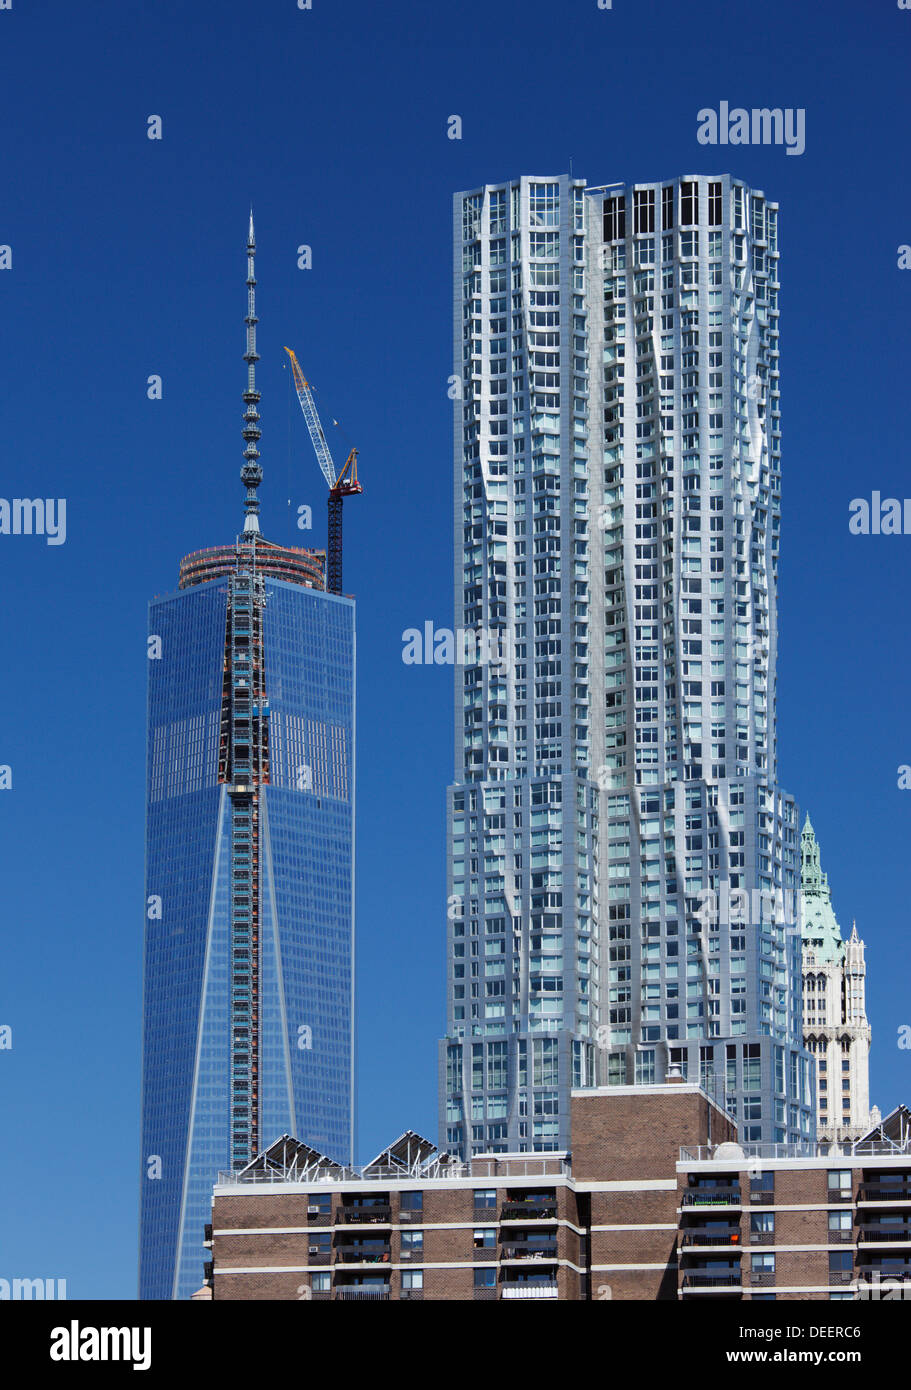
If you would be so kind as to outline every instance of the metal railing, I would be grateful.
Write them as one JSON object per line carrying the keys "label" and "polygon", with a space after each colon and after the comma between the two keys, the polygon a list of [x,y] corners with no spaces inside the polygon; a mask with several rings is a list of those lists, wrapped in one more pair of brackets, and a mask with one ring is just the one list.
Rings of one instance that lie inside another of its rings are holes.
{"label": "metal railing", "polygon": [[501,1289],[501,1299],[539,1299],[543,1298],[554,1299],[558,1297],[558,1287],[555,1283],[529,1284],[504,1284]]}
{"label": "metal railing", "polygon": [[731,1272],[723,1275],[707,1274],[701,1274],[697,1271],[685,1275],[682,1282],[682,1289],[702,1287],[715,1287],[742,1288],[742,1275],[738,1272]]}
{"label": "metal railing", "polygon": [[528,1179],[572,1177],[571,1162],[566,1153],[515,1155],[490,1154],[477,1156],[466,1162],[432,1160],[422,1168],[408,1169],[395,1166],[371,1166],[369,1172],[356,1168],[340,1168],[336,1171],[315,1168],[310,1172],[298,1170],[291,1172],[276,1168],[246,1172],[219,1171],[217,1186],[287,1183],[309,1188],[318,1188],[359,1183],[366,1186],[391,1181],[414,1183],[418,1184],[457,1179],[485,1178],[496,1179]]}
{"label": "metal railing", "polygon": [[684,1229],[682,1244],[682,1249],[712,1247],[727,1247],[736,1246],[741,1243],[741,1233],[739,1227],[722,1234],[708,1234],[692,1229]]}
{"label": "metal railing", "polygon": [[343,1206],[339,1208],[338,1215],[343,1222],[349,1224],[391,1224],[391,1205],[387,1203],[377,1203],[363,1206]]}
{"label": "metal railing", "polygon": [[742,1205],[742,1195],[740,1187],[729,1187],[725,1188],[690,1188],[683,1191],[681,1200],[683,1206],[700,1207],[736,1206]]}
{"label": "metal railing", "polygon": [[519,1201],[512,1201],[502,1204],[500,1211],[500,1219],[508,1221],[541,1220],[557,1220],[557,1205],[555,1199],[551,1201],[538,1201],[527,1203]]}
{"label": "metal railing", "polygon": [[545,1245],[540,1245],[530,1242],[504,1242],[501,1251],[501,1260],[546,1260],[553,1261],[557,1259],[558,1250],[556,1242]]}
{"label": "metal railing", "polygon": [[911,1201],[911,1180],[902,1182],[898,1181],[893,1182],[871,1181],[861,1183],[858,1192],[858,1201],[867,1201],[905,1203]]}
{"label": "metal railing", "polygon": [[[911,1161],[911,1149],[888,1141],[850,1142],[841,1143],[829,1141],[818,1143],[735,1143],[741,1153],[730,1156],[726,1153],[717,1159],[718,1145],[682,1146],[679,1151],[680,1163],[716,1160],[734,1168],[743,1159],[857,1158],[872,1158],[891,1157],[907,1155]],[[726,1146],[731,1147],[730,1140]]]}

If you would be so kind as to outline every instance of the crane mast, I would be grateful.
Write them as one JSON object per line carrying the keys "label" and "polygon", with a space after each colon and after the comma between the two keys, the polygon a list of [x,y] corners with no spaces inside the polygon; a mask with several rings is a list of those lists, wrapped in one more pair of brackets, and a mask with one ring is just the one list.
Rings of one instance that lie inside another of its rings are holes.
{"label": "crane mast", "polygon": [[327,566],[326,588],[329,593],[340,594],[342,589],[343,531],[343,501],[346,496],[359,494],[364,490],[357,476],[357,448],[351,449],[344,465],[336,477],[335,467],[309,384],[304,376],[293,350],[284,347],[290,358],[295,388],[321,471],[329,487],[328,511]]}

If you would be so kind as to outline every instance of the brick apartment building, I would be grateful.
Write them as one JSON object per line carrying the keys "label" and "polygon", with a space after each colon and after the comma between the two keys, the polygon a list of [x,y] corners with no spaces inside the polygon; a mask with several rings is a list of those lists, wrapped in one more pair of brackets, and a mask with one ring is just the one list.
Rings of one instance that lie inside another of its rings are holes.
{"label": "brick apartment building", "polygon": [[409,1131],[361,1170],[345,1169],[286,1135],[239,1174],[227,1175],[216,1185],[206,1241],[212,1255],[200,1296],[236,1300],[557,1300],[840,1299],[876,1295],[879,1280],[911,1280],[911,1117],[902,1106],[855,1146],[799,1155],[782,1145],[738,1145],[734,1123],[701,1088],[675,1079],[659,1085],[581,1090],[572,1094],[572,1153],[483,1154],[463,1163]]}

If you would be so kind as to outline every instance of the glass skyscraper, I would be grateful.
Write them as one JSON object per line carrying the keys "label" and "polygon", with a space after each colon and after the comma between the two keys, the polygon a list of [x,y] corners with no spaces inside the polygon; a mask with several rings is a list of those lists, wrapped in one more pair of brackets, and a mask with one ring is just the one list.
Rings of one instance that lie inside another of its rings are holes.
{"label": "glass skyscraper", "polygon": [[455,626],[497,632],[509,660],[456,666],[456,775],[449,793],[447,1034],[440,1053],[440,1132],[453,1152],[548,1150],[569,1147],[569,1090],[575,1086],[661,1082],[672,1068],[705,1085],[738,1120],[745,1141],[797,1142],[813,1135],[810,1059],[801,1042],[798,821],[794,801],[777,785],[776,669],[780,481],[778,210],[763,194],[726,175],[594,188],[568,177],[530,177],[459,194],[454,199]]}
{"label": "glass skyscraper", "polygon": [[202,1285],[212,1187],[220,1172],[238,1170],[282,1134],[294,1134],[341,1163],[352,1162],[353,1082],[354,601],[324,591],[324,554],[273,545],[259,535],[257,489],[259,482],[252,217],[248,245],[247,383],[245,416],[247,511],[244,531],[234,545],[197,552],[181,564],[179,590],[150,604],[147,833],[140,1252],[140,1298],[186,1298]]}

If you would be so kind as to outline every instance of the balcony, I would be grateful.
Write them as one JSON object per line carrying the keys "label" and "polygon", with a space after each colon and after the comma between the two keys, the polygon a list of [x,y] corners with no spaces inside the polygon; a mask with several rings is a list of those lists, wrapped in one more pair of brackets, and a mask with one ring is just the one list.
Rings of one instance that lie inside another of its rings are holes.
{"label": "balcony", "polygon": [[896,1204],[911,1205],[911,1178],[898,1182],[884,1182],[880,1180],[865,1181],[860,1184],[858,1192],[858,1201],[885,1202]]}
{"label": "balcony", "polygon": [[354,1206],[343,1206],[340,1210],[341,1219],[344,1223],[353,1224],[391,1224],[391,1205],[387,1203],[378,1203],[370,1205]]}
{"label": "balcony", "polygon": [[558,1287],[556,1281],[530,1284],[513,1284],[505,1283],[502,1287],[500,1295],[501,1299],[558,1299]]}
{"label": "balcony", "polygon": [[500,1258],[505,1261],[516,1260],[556,1260],[558,1252],[556,1238],[548,1244],[531,1241],[506,1241],[502,1246]]}
{"label": "balcony", "polygon": [[735,1185],[727,1187],[703,1188],[688,1188],[682,1192],[682,1207],[742,1207],[742,1197],[740,1187]]}
{"label": "balcony", "polygon": [[340,1243],[335,1248],[336,1257],[339,1262],[347,1264],[353,1263],[366,1264],[389,1263],[391,1258],[390,1246],[366,1246],[355,1243]]}
{"label": "balcony", "polygon": [[556,1198],[533,1202],[523,1201],[512,1201],[502,1204],[500,1211],[500,1219],[505,1221],[544,1220],[555,1220],[557,1216],[557,1207]]}
{"label": "balcony", "polygon": [[372,1287],[368,1286],[358,1287],[345,1287],[337,1288],[335,1292],[335,1298],[339,1300],[376,1301],[388,1301],[390,1297],[390,1290],[389,1285]]}
{"label": "balcony", "polygon": [[693,1228],[683,1230],[682,1249],[710,1247],[722,1247],[737,1245],[741,1242],[741,1232],[739,1226],[732,1226],[725,1231],[709,1232],[703,1231]]}
{"label": "balcony", "polygon": [[727,1271],[718,1274],[705,1271],[686,1272],[683,1278],[682,1285],[683,1290],[705,1288],[734,1289],[741,1290],[741,1274],[736,1271]]}
{"label": "balcony", "polygon": [[907,1243],[911,1238],[911,1225],[898,1226],[871,1224],[860,1225],[857,1234],[858,1243],[868,1244],[873,1243],[896,1245]]}

